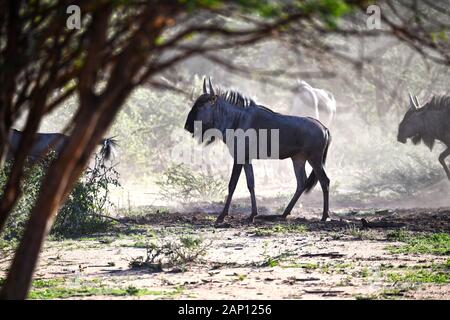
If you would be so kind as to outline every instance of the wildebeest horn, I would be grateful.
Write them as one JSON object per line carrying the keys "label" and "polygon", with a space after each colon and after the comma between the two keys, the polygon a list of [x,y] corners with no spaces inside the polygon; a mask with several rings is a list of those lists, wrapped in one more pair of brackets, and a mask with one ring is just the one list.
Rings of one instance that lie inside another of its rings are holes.
{"label": "wildebeest horn", "polygon": [[211,78],[209,76],[209,90],[210,90],[209,94],[211,95],[215,95],[215,93],[211,82]]}
{"label": "wildebeest horn", "polygon": [[203,93],[206,94],[207,93],[206,84],[206,77],[204,78],[203,87]]}
{"label": "wildebeest horn", "polygon": [[420,108],[421,105],[420,104],[418,99],[416,95],[414,95],[415,100],[416,104],[416,108]]}
{"label": "wildebeest horn", "polygon": [[417,106],[415,100],[414,102],[414,98],[412,94],[410,93],[412,92],[409,92],[410,106],[410,107],[414,107],[416,109],[419,107]]}

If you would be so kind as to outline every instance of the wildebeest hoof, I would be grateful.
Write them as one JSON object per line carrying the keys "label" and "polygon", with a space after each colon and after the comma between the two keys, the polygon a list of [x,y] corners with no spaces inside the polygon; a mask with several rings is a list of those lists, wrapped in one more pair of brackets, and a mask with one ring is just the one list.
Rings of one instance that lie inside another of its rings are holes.
{"label": "wildebeest hoof", "polygon": [[222,216],[220,216],[216,219],[215,224],[216,225],[220,224],[224,222],[224,217]]}
{"label": "wildebeest hoof", "polygon": [[217,223],[213,226],[216,228],[231,228],[231,224],[229,223],[223,222],[221,223]]}
{"label": "wildebeest hoof", "polygon": [[256,214],[255,216],[251,216],[246,219],[249,224],[253,224],[255,220]]}

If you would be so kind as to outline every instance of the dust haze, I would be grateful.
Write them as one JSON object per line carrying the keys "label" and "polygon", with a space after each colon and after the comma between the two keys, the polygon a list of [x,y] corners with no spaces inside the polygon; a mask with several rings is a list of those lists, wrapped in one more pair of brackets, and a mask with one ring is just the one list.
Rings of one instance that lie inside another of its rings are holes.
{"label": "dust haze", "polygon": [[[296,93],[296,78],[305,80],[314,87],[329,90],[337,101],[336,117],[330,126],[332,142],[326,167],[331,181],[331,211],[378,208],[448,207],[450,186],[438,161],[442,146],[438,142],[432,151],[422,144],[415,146],[410,142],[401,145],[396,138],[398,126],[408,106],[408,90],[418,96],[422,104],[434,95],[444,94],[449,85],[449,71],[422,58],[403,44],[379,38],[373,41],[343,39],[335,37],[329,41],[344,44],[342,50],[364,62],[358,67],[330,55],[316,55],[306,50],[299,52],[279,43],[267,42],[217,53],[216,57],[229,61],[242,70],[233,70],[203,57],[194,57],[168,71],[159,79],[183,92],[156,89],[150,86],[144,86],[136,90],[128,100],[108,134],[117,138],[120,146],[114,161],[121,175],[121,187],[113,191],[114,206],[124,209],[137,206],[172,206],[181,211],[185,210],[220,211],[225,195],[232,164],[231,157],[223,161],[227,151],[221,142],[209,146],[201,164],[189,163],[179,164],[173,156],[173,149],[180,146],[200,155],[205,147],[199,145],[183,130],[185,119],[196,97],[200,94],[203,77],[210,76],[215,86],[225,89],[236,89],[244,95],[277,112],[291,114],[292,101]],[[254,162],[257,200],[261,213],[276,211],[285,206],[295,191],[295,181],[291,161],[287,159],[276,165],[274,160],[258,160]],[[74,97],[45,120],[41,127],[42,132],[62,131],[77,103]],[[293,211],[293,215],[301,215],[304,211],[322,207],[320,187],[316,187],[311,194],[302,196]],[[234,199],[234,210],[249,211],[250,201],[244,177],[241,176]],[[194,177],[208,179],[202,189],[194,190],[200,183]],[[195,185],[182,187],[182,183]]]}

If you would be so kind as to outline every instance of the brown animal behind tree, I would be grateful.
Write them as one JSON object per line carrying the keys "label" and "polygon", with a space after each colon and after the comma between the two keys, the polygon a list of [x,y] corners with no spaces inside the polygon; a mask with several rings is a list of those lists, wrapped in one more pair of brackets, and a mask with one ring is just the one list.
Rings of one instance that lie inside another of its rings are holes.
{"label": "brown animal behind tree", "polygon": [[418,100],[417,96],[413,96],[409,93],[410,103],[409,108],[399,126],[398,135],[398,141],[405,144],[409,137],[415,145],[422,141],[432,150],[436,139],[445,144],[446,148],[440,155],[439,160],[445,171],[450,181],[450,171],[445,162],[446,157],[450,155],[450,96],[435,96],[428,102],[425,105],[421,106]]}

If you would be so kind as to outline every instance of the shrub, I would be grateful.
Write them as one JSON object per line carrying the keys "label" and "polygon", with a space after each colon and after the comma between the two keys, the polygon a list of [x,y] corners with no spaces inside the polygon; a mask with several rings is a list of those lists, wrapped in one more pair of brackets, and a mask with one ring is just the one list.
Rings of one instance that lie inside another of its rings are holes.
{"label": "shrub", "polygon": [[170,166],[167,170],[165,170],[160,178],[157,182],[161,190],[161,195],[166,199],[178,199],[184,202],[188,202],[194,200],[201,200],[208,201],[220,199],[221,200],[224,198],[227,187],[225,181],[210,174],[198,173],[193,172],[189,168],[182,164]]}
{"label": "shrub", "polygon": [[153,271],[162,271],[162,267],[184,270],[186,269],[187,265],[192,264],[199,261],[202,256],[206,254],[206,251],[210,243],[204,243],[201,238],[187,236],[183,236],[176,240],[169,240],[159,243],[150,243],[147,247],[147,254],[145,259],[141,256],[133,259],[130,261],[129,266],[134,269],[146,268]]}
{"label": "shrub", "polygon": [[[109,195],[110,185],[119,186],[118,173],[113,166],[107,166],[101,159],[99,155],[95,155],[94,165],[86,170],[80,179],[76,183],[72,191],[59,211],[55,220],[51,233],[54,235],[64,237],[73,237],[103,231],[110,227],[113,224],[109,218],[101,213],[105,211],[107,205],[110,204],[109,199]],[[22,195],[7,221],[1,237],[6,240],[15,240],[21,237],[31,210],[36,202],[43,178],[48,167],[51,161],[55,156],[51,155],[46,159],[34,165],[27,165],[25,171],[26,177],[22,183]],[[0,172],[0,187],[2,193],[4,188],[11,166],[8,162]]]}

